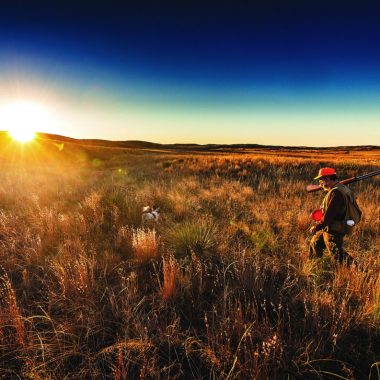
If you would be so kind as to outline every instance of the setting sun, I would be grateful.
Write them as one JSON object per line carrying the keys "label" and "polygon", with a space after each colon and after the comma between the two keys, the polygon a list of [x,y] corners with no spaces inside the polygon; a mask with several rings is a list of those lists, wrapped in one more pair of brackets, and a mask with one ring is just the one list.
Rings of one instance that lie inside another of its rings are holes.
{"label": "setting sun", "polygon": [[23,143],[33,140],[36,137],[35,132],[28,130],[19,129],[16,129],[8,131],[9,134],[13,139]]}
{"label": "setting sun", "polygon": [[1,107],[0,110],[0,125],[4,126],[4,127],[12,138],[20,142],[27,142],[33,140],[36,135],[36,131],[44,131],[49,124],[49,112],[42,105],[29,101],[15,101]]}

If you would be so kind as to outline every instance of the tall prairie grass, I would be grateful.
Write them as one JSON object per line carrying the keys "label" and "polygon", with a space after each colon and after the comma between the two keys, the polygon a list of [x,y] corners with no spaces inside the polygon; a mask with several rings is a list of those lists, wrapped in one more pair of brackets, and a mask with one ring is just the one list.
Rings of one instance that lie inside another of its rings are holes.
{"label": "tall prairie grass", "polygon": [[[380,162],[377,152],[281,151],[270,150],[235,153],[161,153],[67,145],[63,151],[47,151],[42,159],[7,158],[0,173],[0,378],[51,379],[122,379],[131,378],[210,379],[372,379],[379,378],[380,348],[380,234],[380,177],[352,185],[365,216],[345,244],[359,265],[348,268],[337,265],[327,256],[315,261],[308,261],[310,212],[320,204],[323,193],[306,194],[305,187],[321,166],[332,165],[344,177],[375,170]],[[161,207],[159,224],[145,228],[141,224],[141,208],[147,205]]]}

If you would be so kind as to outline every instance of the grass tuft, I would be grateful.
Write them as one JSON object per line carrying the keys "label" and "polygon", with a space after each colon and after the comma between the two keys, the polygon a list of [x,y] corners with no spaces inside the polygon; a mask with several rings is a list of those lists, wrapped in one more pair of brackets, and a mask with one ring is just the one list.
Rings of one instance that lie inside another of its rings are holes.
{"label": "grass tuft", "polygon": [[141,263],[145,263],[149,261],[158,257],[159,253],[159,245],[160,239],[157,237],[155,229],[146,229],[138,228],[132,230],[132,246],[135,259]]}
{"label": "grass tuft", "polygon": [[194,252],[198,254],[204,253],[211,250],[216,247],[217,237],[217,230],[215,224],[207,220],[201,220],[199,221],[186,222],[177,226],[169,232],[168,239],[168,243],[178,257],[186,256]]}

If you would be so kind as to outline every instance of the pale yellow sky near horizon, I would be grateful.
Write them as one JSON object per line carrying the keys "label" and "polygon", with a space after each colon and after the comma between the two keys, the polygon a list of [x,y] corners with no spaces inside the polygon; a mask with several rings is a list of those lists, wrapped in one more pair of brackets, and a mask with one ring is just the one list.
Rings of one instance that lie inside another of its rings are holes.
{"label": "pale yellow sky near horizon", "polygon": [[[122,98],[117,98],[113,95],[106,94],[100,89],[89,89],[80,95],[73,96],[68,92],[46,87],[26,86],[8,91],[3,86],[0,92],[0,129],[7,130],[7,125],[14,120],[21,126],[40,132],[52,133],[77,138],[95,138],[111,140],[140,140],[160,143],[237,144],[251,144],[305,146],[372,145],[380,145],[380,112],[373,110],[364,112],[357,109],[325,110],[287,108],[261,109],[255,106],[251,109],[235,107],[194,109],[190,107],[158,104],[134,104]],[[28,108],[9,111],[10,105],[20,101],[32,105]],[[41,110],[34,113],[30,111],[34,107]]]}

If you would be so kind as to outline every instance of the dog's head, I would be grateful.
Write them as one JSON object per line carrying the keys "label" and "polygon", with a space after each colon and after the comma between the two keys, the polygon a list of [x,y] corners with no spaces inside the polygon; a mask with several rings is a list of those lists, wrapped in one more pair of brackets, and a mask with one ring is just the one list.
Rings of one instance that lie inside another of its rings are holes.
{"label": "dog's head", "polygon": [[153,211],[152,207],[148,206],[144,206],[143,208],[142,206],[142,212],[144,213],[151,212]]}

